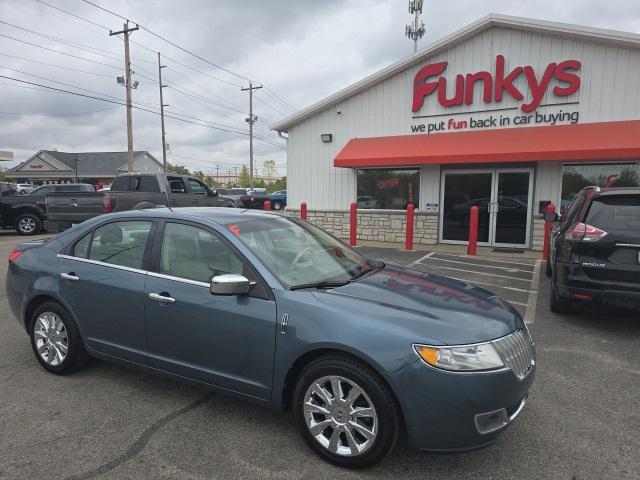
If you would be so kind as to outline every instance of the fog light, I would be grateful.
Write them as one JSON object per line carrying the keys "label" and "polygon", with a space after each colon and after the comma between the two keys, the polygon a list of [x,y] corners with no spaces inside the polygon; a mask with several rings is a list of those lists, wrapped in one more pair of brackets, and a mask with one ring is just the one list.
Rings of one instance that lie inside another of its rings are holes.
{"label": "fog light", "polygon": [[494,432],[503,428],[509,424],[509,418],[505,408],[494,411],[475,415],[475,422],[477,430],[480,434],[486,434]]}

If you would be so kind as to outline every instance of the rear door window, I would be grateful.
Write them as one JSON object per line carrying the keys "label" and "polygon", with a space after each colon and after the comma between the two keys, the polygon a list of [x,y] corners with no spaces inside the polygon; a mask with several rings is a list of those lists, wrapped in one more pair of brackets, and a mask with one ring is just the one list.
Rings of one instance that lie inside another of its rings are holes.
{"label": "rear door window", "polygon": [[95,230],[87,258],[97,261],[139,269],[143,266],[144,255],[147,239],[153,222],[147,221],[123,221],[109,223],[100,227]]}
{"label": "rear door window", "polygon": [[130,177],[128,176],[120,176],[122,177],[117,177],[114,181],[112,185],[111,191],[128,191],[129,189],[129,185]]}
{"label": "rear door window", "polygon": [[585,221],[590,225],[605,230],[627,230],[633,232],[640,232],[640,195],[612,195],[597,198],[592,201]]}
{"label": "rear door window", "polygon": [[131,191],[146,192],[159,192],[158,182],[155,176],[146,175],[142,176],[131,177],[130,185],[129,187]]}

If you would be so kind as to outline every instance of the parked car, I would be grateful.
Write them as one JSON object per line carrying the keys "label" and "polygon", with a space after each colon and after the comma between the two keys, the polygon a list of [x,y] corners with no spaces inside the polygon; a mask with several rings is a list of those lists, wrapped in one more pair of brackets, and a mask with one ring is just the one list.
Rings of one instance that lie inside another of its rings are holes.
{"label": "parked car", "polygon": [[28,193],[35,188],[34,187],[33,185],[28,183],[19,183],[17,184],[16,185],[16,190],[18,194],[24,194]]}
{"label": "parked car", "polygon": [[247,188],[231,188],[229,189],[219,189],[218,192],[223,196],[230,199],[234,202],[235,206],[240,207],[240,197],[247,194]]}
{"label": "parked car", "polygon": [[457,451],[490,444],[522,411],[535,374],[534,344],[520,315],[512,306],[486,290],[447,278],[423,273],[369,259],[306,221],[265,212],[203,208],[168,209],[158,208],[96,217],[45,242],[20,243],[10,254],[6,285],[9,307],[29,335],[36,358],[45,369],[56,374],[72,373],[92,356],[161,373],[278,409],[291,409],[305,441],[323,458],[343,467],[365,467],[380,461],[391,451],[402,430],[413,448]]}
{"label": "parked car", "polygon": [[548,220],[556,221],[550,240],[550,256],[546,266],[546,274],[551,277],[550,310],[560,313],[570,311],[574,302],[579,303],[595,302],[640,309],[640,188],[610,188],[586,187],[575,196],[572,202],[560,217],[555,214],[548,216]]}
{"label": "parked car", "polygon": [[287,203],[287,194],[285,190],[275,192],[270,195],[270,205],[272,209],[277,211],[282,209],[286,207]]}
{"label": "parked car", "polygon": [[20,195],[14,187],[6,183],[0,183],[0,223],[3,228],[15,228],[20,235],[35,235],[42,231],[45,214],[45,206],[47,195],[56,192],[93,192],[93,186],[89,184],[51,184],[38,187],[26,194]]}
{"label": "parked car", "polygon": [[99,192],[110,191],[111,189],[111,185],[106,185],[97,190]]}
{"label": "parked car", "polygon": [[72,195],[64,194],[54,194],[48,196],[46,205],[47,221],[59,225],[63,228],[75,223],[79,223],[104,213],[108,213],[157,207],[160,205],[174,207],[199,206],[222,207],[231,207],[235,205],[231,199],[219,196],[217,190],[211,190],[206,184],[195,178],[181,175],[158,173],[127,173],[116,176],[110,190],[91,194]]}
{"label": "parked car", "polygon": [[237,203],[240,208],[251,209],[264,209],[264,205],[265,201],[270,200],[270,196],[266,191],[262,193],[248,193],[245,195],[241,195]]}

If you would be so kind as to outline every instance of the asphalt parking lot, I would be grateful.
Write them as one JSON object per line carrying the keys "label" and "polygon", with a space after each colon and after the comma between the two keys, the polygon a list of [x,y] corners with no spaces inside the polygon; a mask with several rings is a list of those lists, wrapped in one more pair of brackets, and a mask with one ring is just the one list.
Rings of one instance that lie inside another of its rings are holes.
{"label": "asphalt parking lot", "polygon": [[[517,421],[490,447],[468,453],[440,454],[410,451],[402,440],[390,457],[380,465],[362,472],[343,471],[323,462],[306,447],[297,433],[291,417],[152,375],[98,361],[72,376],[60,377],[46,373],[33,357],[28,337],[12,317],[3,293],[0,297],[0,465],[0,478],[115,479],[219,479],[254,478],[283,479],[369,478],[536,479],[636,479],[640,470],[640,361],[640,315],[629,312],[585,308],[570,316],[553,315],[547,310],[548,282],[543,273],[538,279],[536,262],[516,260],[507,264],[434,253],[362,249],[371,255],[429,273],[446,274],[484,287],[511,301],[527,318],[537,346],[538,370],[528,406]],[[9,231],[0,233],[0,256],[6,257],[13,245],[23,239]],[[4,259],[0,279],[4,285]]]}

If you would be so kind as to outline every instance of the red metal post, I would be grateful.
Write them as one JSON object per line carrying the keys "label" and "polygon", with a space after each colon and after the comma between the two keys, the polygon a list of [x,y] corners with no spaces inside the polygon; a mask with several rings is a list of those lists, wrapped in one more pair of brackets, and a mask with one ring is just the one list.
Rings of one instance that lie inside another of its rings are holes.
{"label": "red metal post", "polygon": [[271,210],[270,201],[268,200],[267,199],[264,203],[264,210],[268,210],[267,211]]}
{"label": "red metal post", "polygon": [[407,207],[406,214],[406,234],[405,249],[409,251],[413,249],[414,219],[414,209],[415,209],[414,205],[410,203]]}
{"label": "red metal post", "polygon": [[307,203],[302,201],[300,211],[300,215],[301,219],[306,220],[307,220]]}
{"label": "red metal post", "polygon": [[[544,233],[543,252],[543,260],[547,262],[549,255],[549,246],[550,234],[553,222],[549,221],[545,221]],[[545,211],[548,214],[554,214],[556,209],[554,204],[551,203],[546,206]]]}
{"label": "red metal post", "polygon": [[357,220],[357,203],[353,202],[350,207],[350,246],[356,246]]}
{"label": "red metal post", "polygon": [[470,210],[469,231],[469,237],[467,255],[474,256],[477,254],[478,223],[479,217],[479,208],[477,205],[473,205]]}

